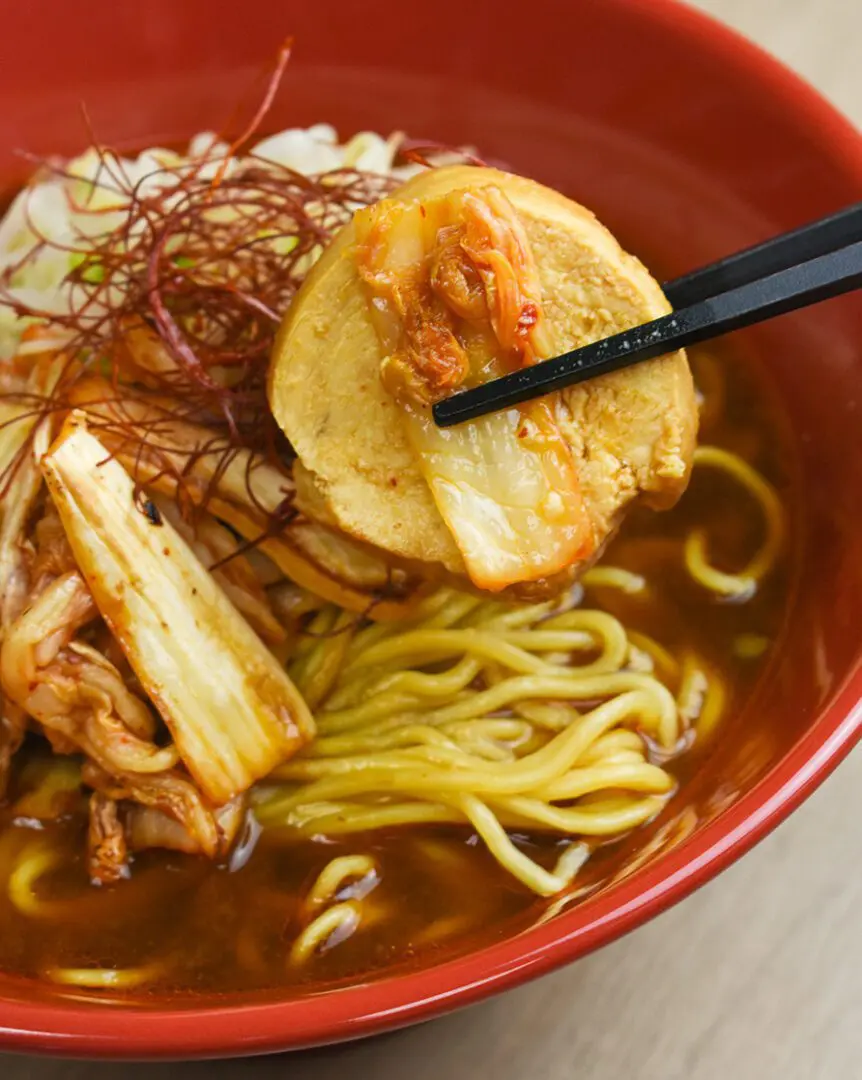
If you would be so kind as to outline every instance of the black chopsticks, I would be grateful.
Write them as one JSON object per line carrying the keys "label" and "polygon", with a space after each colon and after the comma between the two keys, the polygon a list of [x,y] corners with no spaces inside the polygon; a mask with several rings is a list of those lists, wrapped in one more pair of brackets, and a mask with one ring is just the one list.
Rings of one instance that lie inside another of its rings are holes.
{"label": "black chopsticks", "polygon": [[770,240],[667,283],[663,288],[675,311],[653,321],[449,397],[433,405],[433,415],[438,426],[447,427],[500,410],[614,370],[646,360],[862,287],[862,203]]}
{"label": "black chopsticks", "polygon": [[678,309],[771,275],[862,240],[862,203],[857,203],[834,214],[775,237],[664,284],[663,290],[672,307]]}

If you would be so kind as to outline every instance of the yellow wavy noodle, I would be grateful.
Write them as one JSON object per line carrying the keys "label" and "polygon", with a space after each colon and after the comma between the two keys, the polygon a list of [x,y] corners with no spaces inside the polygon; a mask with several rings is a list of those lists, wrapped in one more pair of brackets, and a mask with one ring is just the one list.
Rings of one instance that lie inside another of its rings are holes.
{"label": "yellow wavy noodle", "polygon": [[691,652],[685,652],[681,665],[682,674],[677,699],[679,713],[686,725],[695,727],[699,741],[703,741],[713,733],[725,711],[727,696],[725,681],[716,669],[702,658]]}
{"label": "yellow wavy noodle", "polygon": [[[352,936],[361,924],[369,923],[363,902],[380,881],[377,862],[369,855],[337,856],[325,866],[306,895],[303,906],[306,913],[312,916],[293,942],[289,955],[289,964],[295,966],[306,963],[317,954],[328,950]],[[380,916],[383,912],[378,910],[376,914]]]}
{"label": "yellow wavy noodle", "polygon": [[[519,850],[505,831],[510,828],[547,830],[577,837],[610,837],[652,818],[674,786],[668,773],[650,762],[642,732],[671,749],[683,731],[673,697],[655,676],[627,670],[630,645],[623,625],[609,614],[545,603],[513,609],[491,600],[457,604],[458,596],[443,590],[409,628],[375,627],[360,631],[344,651],[331,637],[317,639],[315,652],[338,648],[347,656],[331,692],[316,716],[320,735],[313,746],[273,774],[282,784],[258,795],[257,813],[263,824],[285,828],[301,835],[335,835],[420,822],[471,823],[496,859],[528,887],[545,896],[568,886],[589,848],[577,842],[554,868],[543,867]],[[581,806],[585,795],[621,789],[624,797]],[[372,672],[357,696],[344,691],[363,672]],[[329,916],[310,936],[329,928],[336,916]],[[353,921],[343,908],[338,919]]]}
{"label": "yellow wavy noodle", "polygon": [[40,757],[28,760],[18,772],[18,785],[20,793],[12,806],[15,817],[43,821],[50,820],[70,811],[78,803],[83,804],[85,796],[81,784],[81,765],[76,759],[54,755],[50,757]]}
{"label": "yellow wavy noodle", "polygon": [[327,908],[302,930],[293,943],[289,955],[290,965],[297,965],[306,963],[316,955],[329,949],[346,940],[355,932],[361,921],[357,903],[351,901],[345,901]]}
{"label": "yellow wavy noodle", "polygon": [[62,917],[66,906],[62,901],[42,899],[36,891],[38,880],[57,867],[61,861],[61,852],[39,841],[26,846],[20,851],[9,875],[7,883],[8,896],[13,905],[24,915],[41,918]]}
{"label": "yellow wavy noodle", "polygon": [[641,595],[647,593],[647,582],[643,576],[625,569],[611,566],[596,566],[586,572],[581,579],[583,584],[588,587],[609,587],[617,589],[629,595]]}
{"label": "yellow wavy noodle", "polygon": [[[301,685],[325,670],[326,692],[317,696],[318,740],[274,773],[269,787],[255,796],[261,823],[302,836],[339,835],[413,824],[470,824],[499,863],[530,889],[544,896],[567,891],[592,842],[626,833],[655,816],[674,789],[674,780],[661,764],[691,742],[690,730],[705,739],[715,728],[726,707],[727,687],[713,664],[687,650],[678,656],[647,634],[629,630],[610,613],[576,607],[578,589],[558,600],[516,605],[442,589],[421,601],[408,622],[349,627],[332,607],[319,612],[312,627],[316,636],[294,664]],[[772,487],[735,455],[713,446],[697,450],[697,465],[724,471],[759,502],[765,521],[764,544],[739,575],[719,571],[706,562],[706,536],[695,531],[684,542],[687,570],[705,587],[722,595],[744,596],[773,567],[784,537],[783,511]],[[573,838],[573,855],[553,868],[539,864],[512,841],[508,830],[544,831]],[[588,572],[583,584],[648,599],[650,586],[643,576],[611,565]],[[330,915],[310,936],[332,929],[336,916]],[[346,924],[353,918],[348,907],[337,916]]]}
{"label": "yellow wavy noodle", "polygon": [[[664,684],[679,682],[679,664],[675,657],[663,646],[647,634],[629,630],[628,635],[629,646],[647,657],[650,663],[644,669],[656,674]],[[630,653],[629,663],[632,667],[632,658]],[[643,670],[639,666],[636,670]]]}
{"label": "yellow wavy noodle", "polygon": [[741,486],[759,505],[764,521],[765,532],[762,545],[745,567],[736,573],[723,572],[710,564],[707,553],[708,543],[704,529],[694,529],[689,533],[684,546],[685,564],[691,576],[706,589],[719,595],[737,599],[744,599],[752,595],[761,579],[773,569],[784,541],[786,527],[784,510],[777,492],[757,471],[737,455],[718,447],[699,445],[694,454],[694,466],[715,468],[724,472]]}
{"label": "yellow wavy noodle", "polygon": [[348,899],[362,900],[376,885],[379,879],[377,865],[374,859],[366,855],[340,856],[330,861],[320,874],[306,896],[305,901],[307,909],[314,910],[331,902],[334,898],[342,896],[342,890],[349,891]]}
{"label": "yellow wavy noodle", "polygon": [[771,643],[769,638],[763,635],[754,633],[746,633],[735,636],[733,643],[733,653],[737,658],[745,660],[756,660],[763,656],[768,649]]}
{"label": "yellow wavy noodle", "polygon": [[56,967],[47,969],[44,973],[49,980],[60,985],[97,990],[126,990],[138,988],[156,979],[162,970],[160,965],[153,964],[134,968]]}

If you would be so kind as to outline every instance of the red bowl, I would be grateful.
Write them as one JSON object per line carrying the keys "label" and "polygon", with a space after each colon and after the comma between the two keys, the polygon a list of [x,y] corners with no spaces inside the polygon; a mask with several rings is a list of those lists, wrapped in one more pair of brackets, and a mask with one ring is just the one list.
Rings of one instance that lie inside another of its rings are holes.
{"label": "red bowl", "polygon": [[[0,175],[11,184],[28,171],[12,151],[74,152],[85,142],[76,105],[86,99],[92,124],[103,140],[137,146],[181,138],[228,115],[250,76],[290,32],[298,42],[270,127],[330,120],[343,130],[407,128],[415,136],[480,146],[483,153],[567,191],[589,206],[649,261],[670,275],[862,198],[862,138],[805,83],[743,39],[673,0],[579,0],[578,4],[437,1],[424,7],[348,0],[311,5],[300,0],[246,0],[240,7],[217,0],[157,0],[87,12],[47,0],[31,0],[6,11],[0,48]],[[818,785],[858,739],[862,722],[862,550],[857,509],[862,486],[862,300],[853,296],[778,320],[743,336],[746,353],[761,357],[792,421],[804,496],[804,552],[782,645],[775,661],[702,770],[668,809],[665,824],[688,805],[701,816],[695,832],[668,841],[640,870],[570,910],[453,960],[346,989],[270,1002],[202,998],[193,1008],[124,1008],[70,1003],[11,979],[0,980],[0,1046],[11,1049],[96,1056],[173,1057],[258,1053],[353,1038],[434,1016],[549,971],[627,932],[708,880],[789,814]]]}

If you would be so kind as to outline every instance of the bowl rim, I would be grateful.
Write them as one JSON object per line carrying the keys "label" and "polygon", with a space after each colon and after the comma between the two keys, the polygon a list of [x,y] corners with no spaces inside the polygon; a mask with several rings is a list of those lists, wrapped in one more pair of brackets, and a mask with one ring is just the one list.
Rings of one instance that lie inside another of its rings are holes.
{"label": "bowl rim", "polygon": [[[753,789],[677,849],[667,852],[616,887],[610,897],[600,894],[589,902],[590,918],[583,922],[583,905],[505,940],[435,966],[359,984],[285,1000],[171,1009],[14,1000],[0,995],[0,1049],[77,1057],[165,1059],[239,1056],[303,1048],[370,1035],[431,1018],[525,982],[572,961],[625,934],[693,892],[742,855],[780,823],[820,785],[862,737],[862,653],[848,676],[806,733]],[[789,105],[801,126],[815,133],[835,164],[862,185],[862,138],[856,128],[808,82],[743,35],[704,12],[678,0],[614,0],[620,9],[648,9],[651,18],[684,34],[744,73],[764,91]]]}

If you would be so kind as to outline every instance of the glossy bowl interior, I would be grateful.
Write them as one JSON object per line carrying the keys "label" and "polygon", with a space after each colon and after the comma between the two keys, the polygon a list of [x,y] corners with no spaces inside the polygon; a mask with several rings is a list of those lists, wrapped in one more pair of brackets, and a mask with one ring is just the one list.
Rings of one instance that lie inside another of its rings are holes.
{"label": "glossy bowl interior", "polygon": [[[668,276],[862,197],[862,139],[804,83],[740,38],[672,0],[601,0],[464,3],[456,0],[393,9],[382,1],[245,0],[240,6],[215,0],[151,0],[145,5],[92,5],[86,14],[47,0],[32,0],[5,13],[0,53],[0,178],[10,187],[31,168],[11,153],[18,147],[37,153],[76,152],[87,142],[77,105],[86,100],[92,125],[103,141],[133,147],[182,138],[225,118],[287,32],[296,35],[296,52],[267,129],[331,120],[343,131],[405,129],[417,137],[477,145],[484,155],[560,188],[594,209],[625,243]],[[828,303],[739,336],[741,348],[765,367],[792,422],[803,501],[803,554],[783,645],[755,694],[736,714],[709,760],[652,827],[639,833],[630,857],[662,829],[650,858],[627,878],[547,921],[520,928],[493,944],[428,968],[329,993],[260,1002],[203,999],[182,1009],[87,1006],[0,977],[0,1044],[14,1048],[93,1055],[164,1056],[234,1054],[286,1048],[357,1036],[431,1016],[558,966],[614,938],[708,879],[790,811],[831,769],[859,736],[862,683],[862,534],[857,527],[862,480],[862,297]],[[677,825],[693,807],[700,821],[693,833]]]}

